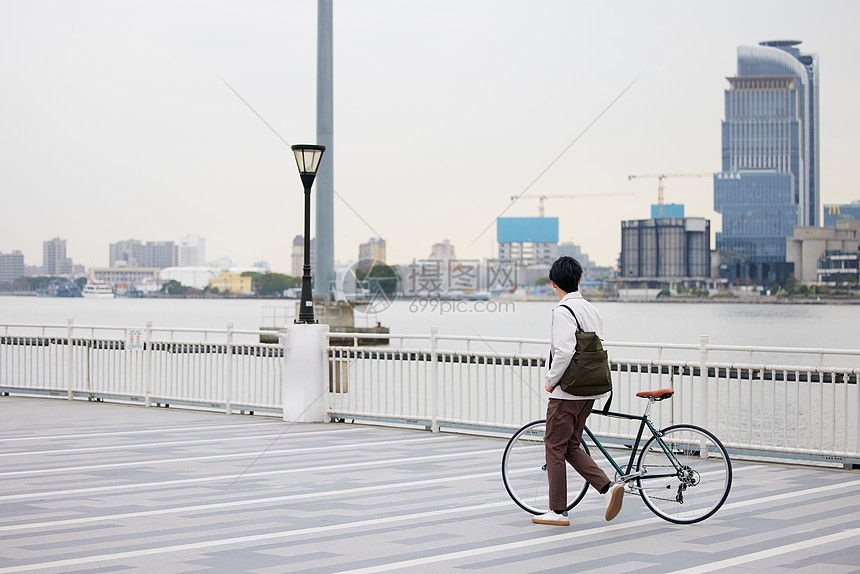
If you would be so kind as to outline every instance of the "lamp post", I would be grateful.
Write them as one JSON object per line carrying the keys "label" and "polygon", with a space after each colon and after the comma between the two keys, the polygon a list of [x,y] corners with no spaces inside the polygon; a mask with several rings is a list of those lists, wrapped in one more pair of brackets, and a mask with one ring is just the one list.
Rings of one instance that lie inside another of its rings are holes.
{"label": "lamp post", "polygon": [[295,322],[299,324],[312,324],[317,322],[314,317],[312,290],[312,282],[310,260],[310,192],[314,181],[321,157],[326,148],[321,145],[298,144],[292,146],[301,180],[304,188],[305,199],[304,208],[304,255],[301,297],[299,315]]}

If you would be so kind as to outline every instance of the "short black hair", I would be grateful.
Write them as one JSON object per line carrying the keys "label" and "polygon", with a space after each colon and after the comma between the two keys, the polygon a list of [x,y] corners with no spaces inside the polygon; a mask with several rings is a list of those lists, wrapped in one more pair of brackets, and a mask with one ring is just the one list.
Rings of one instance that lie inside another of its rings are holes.
{"label": "short black hair", "polygon": [[549,274],[549,278],[561,289],[565,292],[569,293],[578,291],[579,283],[583,273],[583,269],[580,263],[572,257],[566,256],[561,256],[552,265]]}

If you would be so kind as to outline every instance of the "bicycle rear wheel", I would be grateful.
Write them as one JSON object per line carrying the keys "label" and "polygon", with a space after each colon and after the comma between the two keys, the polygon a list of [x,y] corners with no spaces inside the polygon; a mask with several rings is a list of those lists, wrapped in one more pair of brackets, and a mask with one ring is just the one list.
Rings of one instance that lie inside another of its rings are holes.
{"label": "bicycle rear wheel", "polygon": [[637,483],[641,497],[650,510],[662,518],[673,523],[686,524],[699,522],[713,515],[723,504],[727,498],[732,483],[732,467],[728,454],[718,439],[709,431],[693,425],[678,424],[660,430],[663,442],[681,468],[677,472],[671,460],[654,436],[645,445],[639,456],[638,469],[642,474]]}
{"label": "bicycle rear wheel", "polygon": [[[542,514],[548,511],[549,493],[545,457],[544,437],[545,433],[545,420],[538,420],[525,425],[512,436],[505,449],[502,459],[502,477],[506,490],[516,504],[531,514]],[[583,499],[589,484],[568,464],[566,473],[567,477],[568,511]],[[588,449],[583,441],[581,447],[588,453]]]}

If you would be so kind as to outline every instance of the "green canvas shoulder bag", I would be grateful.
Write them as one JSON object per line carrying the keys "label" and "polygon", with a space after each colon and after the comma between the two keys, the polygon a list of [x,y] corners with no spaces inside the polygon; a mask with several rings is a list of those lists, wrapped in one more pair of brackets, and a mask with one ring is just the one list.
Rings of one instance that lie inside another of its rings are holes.
{"label": "green canvas shoulder bag", "polygon": [[[569,311],[574,318],[577,326],[575,351],[571,360],[559,383],[563,391],[576,396],[591,396],[600,395],[612,391],[612,385],[611,372],[607,352],[603,349],[601,341],[594,331],[585,332],[582,328],[572,309],[566,305],[561,305]],[[611,395],[603,407],[604,413],[608,411]]]}

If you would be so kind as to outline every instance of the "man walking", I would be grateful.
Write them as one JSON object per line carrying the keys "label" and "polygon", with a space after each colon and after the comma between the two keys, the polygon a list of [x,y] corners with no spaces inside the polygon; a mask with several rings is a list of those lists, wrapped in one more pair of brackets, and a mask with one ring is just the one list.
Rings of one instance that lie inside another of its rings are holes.
{"label": "man walking", "polygon": [[545,389],[549,394],[546,418],[545,447],[549,492],[549,512],[532,518],[534,523],[566,526],[570,524],[567,511],[567,498],[566,461],[592,486],[606,497],[606,520],[612,520],[620,512],[624,489],[623,485],[613,483],[588,454],[580,446],[585,423],[596,399],[605,399],[609,394],[593,396],[574,396],[562,390],[559,383],[574,354],[576,343],[577,322],[583,331],[594,331],[602,340],[603,334],[603,321],[597,309],[582,297],[578,290],[583,271],[579,261],[567,256],[555,260],[548,275],[560,301],[552,312],[550,359],[545,379]]}

